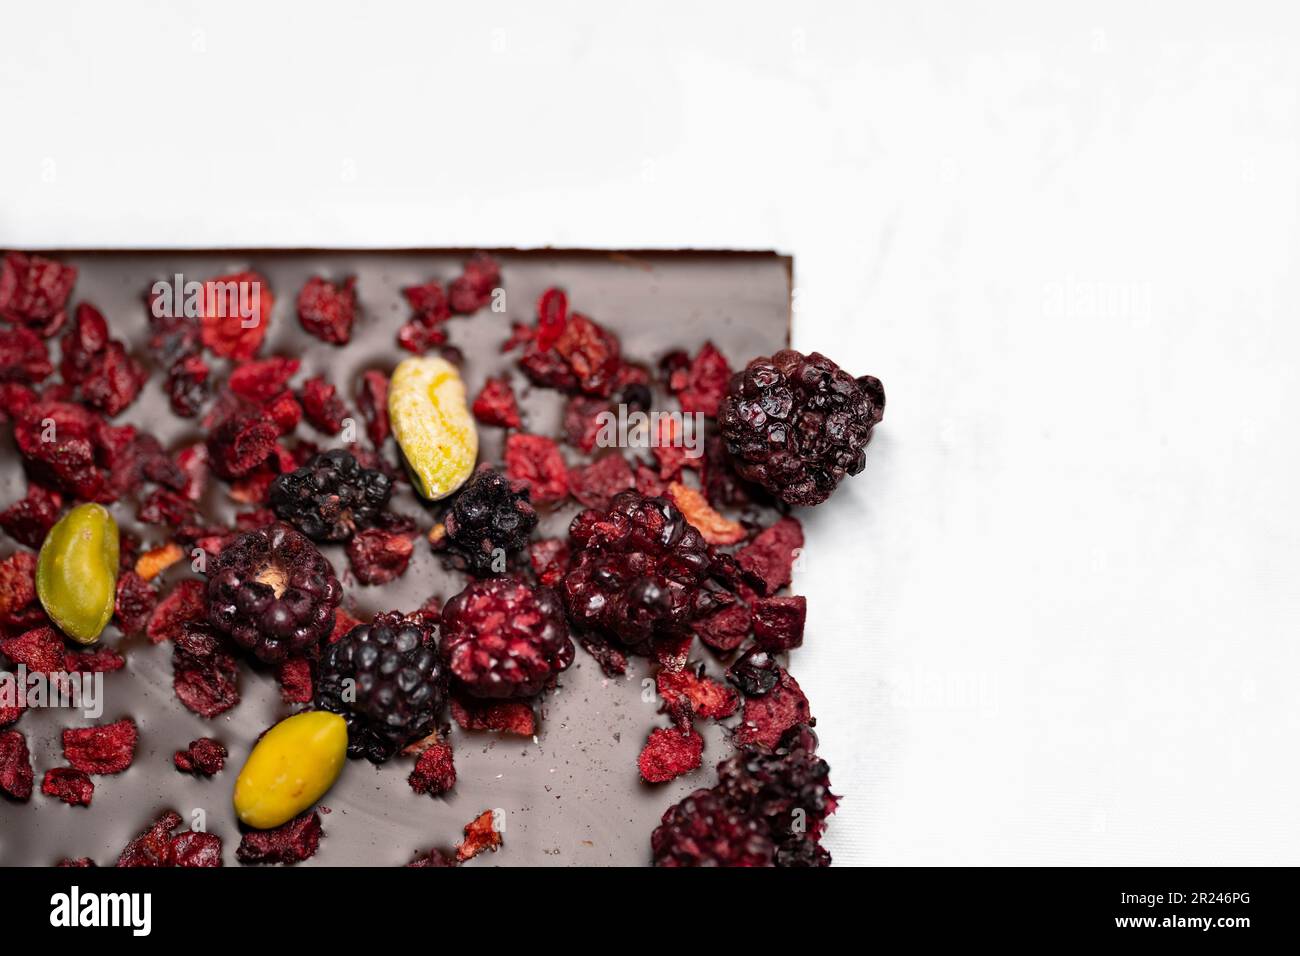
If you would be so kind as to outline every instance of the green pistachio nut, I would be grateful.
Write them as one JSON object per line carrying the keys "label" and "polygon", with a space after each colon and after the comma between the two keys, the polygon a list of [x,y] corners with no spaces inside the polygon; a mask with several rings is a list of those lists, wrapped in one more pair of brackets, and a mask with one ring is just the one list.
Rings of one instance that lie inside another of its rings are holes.
{"label": "green pistachio nut", "polygon": [[58,521],[47,534],[40,550],[36,574],[37,595],[47,614],[59,629],[74,640],[84,644],[94,643],[114,613],[119,562],[119,530],[111,514],[101,504],[87,503],[76,506]]}

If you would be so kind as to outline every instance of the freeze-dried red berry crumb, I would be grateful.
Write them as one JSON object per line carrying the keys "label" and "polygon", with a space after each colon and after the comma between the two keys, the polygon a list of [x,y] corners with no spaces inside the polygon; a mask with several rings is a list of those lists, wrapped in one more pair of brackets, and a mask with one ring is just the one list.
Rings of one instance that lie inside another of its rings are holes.
{"label": "freeze-dried red berry crumb", "polygon": [[95,862],[89,857],[81,857],[79,858],[62,858],[56,865],[56,867],[65,868],[91,868],[96,866]]}
{"label": "freeze-dried red berry crumb", "polygon": [[746,537],[746,532],[743,526],[737,522],[726,518],[714,510],[700,491],[677,482],[671,482],[668,487],[668,496],[693,526],[697,529],[709,544],[723,546],[737,543]]}
{"label": "freeze-dried red berry crumb", "polygon": [[276,669],[276,678],[280,686],[282,700],[286,703],[308,703],[313,699],[314,687],[310,661],[303,657],[291,657],[281,662]]}
{"label": "freeze-dried red berry crumb", "polygon": [[236,853],[236,858],[242,864],[292,864],[306,860],[316,853],[322,833],[320,815],[312,810],[275,829],[245,832]]}
{"label": "freeze-dried red berry crumb", "polygon": [[54,325],[61,314],[71,293],[77,274],[77,269],[38,255],[28,255],[18,252],[8,252],[0,263],[0,316],[9,321],[44,330]]}
{"label": "freeze-dried red berry crumb", "polygon": [[280,432],[277,424],[259,411],[246,410],[232,414],[213,429],[208,438],[207,445],[211,467],[220,476],[229,479],[241,478],[250,474],[273,455]]}
{"label": "freeze-dried red berry crumb", "polygon": [[404,573],[410,561],[414,548],[413,542],[408,535],[371,528],[356,534],[348,544],[347,552],[352,573],[361,584],[378,585],[389,583]]}
{"label": "freeze-dried red berry crumb", "polygon": [[515,433],[507,438],[505,449],[506,475],[513,480],[523,481],[530,489],[531,499],[535,504],[560,502],[568,495],[568,469],[555,441],[543,436]]}
{"label": "freeze-dried red berry crumb", "polygon": [[15,800],[25,801],[31,797],[34,779],[26,738],[21,732],[14,730],[0,732],[0,792]]}
{"label": "freeze-dried red berry crumb", "polygon": [[562,580],[568,564],[569,548],[566,539],[550,538],[531,542],[528,549],[530,564],[540,583],[547,586],[554,586]]}
{"label": "freeze-dried red berry crumb", "polygon": [[29,483],[25,497],[11,505],[0,513],[0,527],[18,542],[32,548],[39,548],[49,530],[58,519],[63,500],[60,494],[34,483]]}
{"label": "freeze-dried red berry crumb", "polygon": [[36,553],[19,551],[0,562],[0,630],[14,631],[27,629],[36,626],[45,620],[45,614],[37,596],[35,584],[35,572],[38,560]]}
{"label": "freeze-dried red berry crumb", "polygon": [[499,265],[491,256],[484,253],[477,253],[464,263],[462,274],[452,281],[448,289],[448,302],[452,311],[459,314],[470,314],[482,308],[491,302],[493,292],[500,284],[501,278]]}
{"label": "freeze-dried red berry crumb", "polygon": [[63,642],[52,627],[40,627],[24,633],[17,637],[0,640],[0,651],[14,666],[24,665],[29,672],[50,674],[62,671],[65,661],[65,651]]}
{"label": "freeze-dried red berry crumb", "polygon": [[156,822],[129,843],[123,850],[117,862],[117,867],[218,867],[222,865],[221,855],[222,841],[216,834],[189,830],[173,835],[182,822],[181,814],[168,810]]}
{"label": "freeze-dried red berry crumb", "polygon": [[416,793],[438,795],[451,790],[455,783],[456,779],[452,748],[448,743],[436,742],[423,751],[420,755],[413,770],[408,779],[409,784]]}
{"label": "freeze-dried red berry crumb", "polygon": [[508,428],[520,428],[521,422],[516,397],[506,377],[488,378],[483,387],[473,402],[472,411],[476,419],[484,424]]}
{"label": "freeze-dried red berry crumb", "polygon": [[696,621],[694,626],[695,632],[705,644],[717,650],[727,652],[739,647],[749,633],[751,621],[751,612],[742,604],[736,603]]}
{"label": "freeze-dried red berry crumb", "polygon": [[216,835],[208,831],[183,831],[172,840],[173,865],[177,867],[190,868],[209,868],[222,866],[222,840]]}
{"label": "freeze-dried red berry crumb", "polygon": [[682,411],[690,413],[699,412],[710,417],[716,416],[719,403],[726,394],[732,371],[726,359],[711,342],[707,342],[687,367],[675,370],[669,376],[669,388],[677,395]]}
{"label": "freeze-dried red berry crumb", "polygon": [[569,475],[570,490],[574,498],[585,507],[607,509],[613,497],[621,491],[636,488],[634,475],[623,454],[615,452],[607,455],[586,466],[573,469]]}
{"label": "freeze-dried red berry crumb", "polygon": [[689,669],[673,670],[661,669],[656,676],[657,691],[664,700],[670,713],[685,708],[695,715],[707,719],[720,719],[728,717],[735,713],[739,706],[739,696],[736,691],[712,679],[693,672]]}
{"label": "freeze-dried red berry crumb", "polygon": [[757,743],[769,747],[775,747],[785,732],[796,725],[811,723],[810,708],[806,697],[793,677],[783,669],[776,685],[767,695],[747,699],[744,706],[742,722],[735,730],[734,741],[738,747]]}
{"label": "freeze-dried red berry crumb", "polygon": [[99,647],[92,650],[76,651],[69,650],[65,654],[65,669],[69,672],[94,673],[105,673],[117,671],[125,667],[125,658],[115,649],[108,647]]}
{"label": "freeze-dried red berry crumb", "polygon": [[157,591],[153,586],[134,571],[126,571],[118,578],[114,615],[118,625],[124,634],[131,635],[143,632],[158,600]]}
{"label": "freeze-dried red berry crumb", "polygon": [[336,435],[342,431],[344,420],[350,416],[347,407],[338,395],[336,387],[318,376],[307,380],[303,385],[300,396],[304,416],[311,425],[325,434]]}
{"label": "freeze-dried red berry crumb", "polygon": [[488,850],[494,852],[503,845],[503,839],[495,824],[494,811],[489,809],[484,811],[464,828],[464,840],[457,848],[456,854],[458,862],[465,862]]}
{"label": "freeze-dried red berry crumb", "polygon": [[805,544],[801,525],[798,520],[790,517],[784,517],[759,533],[752,541],[736,553],[736,558],[742,568],[753,576],[760,585],[761,593],[770,595],[791,582],[793,562]]}
{"label": "freeze-dried red berry crumb", "polygon": [[41,793],[56,798],[72,806],[90,806],[94,792],[94,783],[85,772],[74,768],[52,768],[45,773],[41,787]]}
{"label": "freeze-dried red berry crumb", "polygon": [[806,599],[802,596],[757,599],[752,606],[754,639],[759,646],[770,652],[787,651],[802,645],[806,618]]}
{"label": "freeze-dried red berry crumb", "polygon": [[203,621],[206,617],[206,606],[204,598],[205,583],[197,579],[186,579],[181,581],[165,596],[157,604],[150,615],[146,627],[146,632],[151,642],[156,644],[166,640],[173,640],[179,636],[185,623]]}
{"label": "freeze-dried red berry crumb", "polygon": [[378,370],[371,370],[363,373],[358,391],[357,402],[362,414],[366,421],[368,435],[376,449],[381,447],[391,432],[391,428],[388,415],[388,376]]}
{"label": "freeze-dried red berry crumb", "polygon": [[568,302],[566,293],[561,288],[551,287],[543,291],[537,302],[537,318],[536,345],[538,349],[544,351],[553,347],[565,328],[568,318]]}
{"label": "freeze-dried red berry crumb", "polygon": [[172,758],[177,771],[210,777],[221,771],[228,753],[227,748],[218,741],[212,738],[203,737],[190,742],[187,749],[176,751]]}
{"label": "freeze-dried red berry crumb", "polygon": [[562,425],[566,442],[573,447],[588,454],[594,450],[607,420],[604,416],[610,413],[610,406],[607,400],[599,398],[592,398],[580,395],[570,398],[565,407]]}
{"label": "freeze-dried red berry crumb", "polygon": [[206,627],[198,624],[186,624],[179,635],[174,638],[173,657],[173,688],[177,697],[189,710],[205,718],[212,718],[230,709],[239,702],[238,669],[235,657],[226,651]]}
{"label": "freeze-dried red berry crumb", "polygon": [[266,403],[285,390],[289,381],[298,370],[301,364],[299,359],[279,356],[242,363],[233,369],[228,380],[228,386],[235,395],[258,404]]}
{"label": "freeze-dried red berry crumb", "polygon": [[298,317],[303,328],[310,334],[330,344],[343,345],[349,343],[356,313],[355,277],[349,277],[340,285],[336,285],[320,277],[311,277],[299,293],[297,303]]}
{"label": "freeze-dried red berry crumb", "polygon": [[273,309],[274,297],[269,284],[256,272],[246,271],[212,279],[205,283],[203,316],[201,321],[203,345],[216,355],[236,360],[247,360],[255,355],[264,339]]}
{"label": "freeze-dried red berry crumb", "polygon": [[658,728],[652,731],[638,759],[638,766],[642,779],[649,783],[663,783],[696,769],[702,764],[703,739],[697,731],[665,728]]}
{"label": "freeze-dried red berry crumb", "polygon": [[405,865],[410,868],[435,868],[454,867],[458,865],[458,861],[453,857],[436,848],[435,848],[422,855],[418,855],[411,863]]}
{"label": "freeze-dried red berry crumb", "polygon": [[527,737],[535,735],[537,731],[536,715],[530,705],[523,701],[497,701],[491,702],[469,698],[452,697],[450,707],[453,719],[462,729],[501,732]]}
{"label": "freeze-dried red berry crumb", "polygon": [[134,759],[138,733],[134,721],[128,717],[110,724],[83,728],[65,728],[62,733],[63,756],[74,769],[93,774],[116,774],[128,768]]}

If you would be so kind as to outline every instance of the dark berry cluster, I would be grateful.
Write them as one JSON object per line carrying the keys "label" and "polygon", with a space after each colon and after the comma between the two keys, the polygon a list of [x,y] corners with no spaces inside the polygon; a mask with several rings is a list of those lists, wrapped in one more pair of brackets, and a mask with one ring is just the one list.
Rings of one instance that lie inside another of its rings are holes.
{"label": "dark berry cluster", "polygon": [[513,482],[501,473],[489,468],[483,468],[474,474],[455,498],[444,517],[445,534],[438,544],[458,566],[475,574],[485,575],[505,573],[507,557],[522,548],[539,520],[531,503],[529,490],[523,482]]}
{"label": "dark berry cluster", "polygon": [[391,479],[381,471],[363,468],[350,452],[336,449],[315,456],[295,471],[277,476],[270,488],[270,504],[280,518],[292,524],[309,537],[318,541],[342,541],[351,538],[355,532],[371,525],[387,503],[392,489]]}

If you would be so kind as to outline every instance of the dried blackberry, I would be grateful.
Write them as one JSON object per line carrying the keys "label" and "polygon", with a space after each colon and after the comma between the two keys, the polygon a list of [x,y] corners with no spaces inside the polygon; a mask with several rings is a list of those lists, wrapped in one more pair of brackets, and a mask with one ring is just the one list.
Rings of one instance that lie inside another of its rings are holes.
{"label": "dried blackberry", "polygon": [[484,467],[474,475],[456,497],[444,517],[445,534],[438,545],[448,553],[456,565],[475,574],[486,575],[505,573],[506,558],[525,544],[538,521],[527,487],[521,482],[512,482],[499,472]]}
{"label": "dried blackberry", "polygon": [[341,714],[348,724],[348,756],[366,758],[377,764],[386,761],[400,747],[431,732],[446,701],[446,676],[431,626],[395,613],[377,615],[372,624],[357,626],[325,649],[319,667],[315,702],[318,707]]}
{"label": "dried blackberry", "polygon": [[764,827],[731,804],[716,790],[700,789],[668,809],[650,839],[655,866],[672,867],[761,867],[774,865],[775,848]]}
{"label": "dried blackberry", "polygon": [[270,486],[270,504],[280,518],[292,524],[309,537],[318,541],[342,541],[351,538],[355,532],[371,525],[387,503],[392,489],[392,479],[381,471],[363,468],[349,451],[336,449],[319,454],[293,472],[278,476]]}
{"label": "dried blackberry", "polygon": [[744,371],[732,377],[727,394],[719,407],[719,421],[724,441],[740,476],[761,486],[789,504],[811,506],[825,501],[845,475],[857,475],[865,465],[865,450],[872,427],[882,419],[885,401],[882,384],[871,375],[855,379],[817,351],[807,355],[789,349],[751,361]]}
{"label": "dried blackberry", "polygon": [[773,656],[760,648],[752,648],[736,660],[728,669],[726,673],[727,680],[748,697],[761,697],[770,692],[780,679],[780,667]]}
{"label": "dried blackberry", "polygon": [[306,537],[284,524],[278,523],[242,534],[226,546],[209,566],[207,594],[209,619],[213,627],[264,661],[277,662],[292,654],[314,653],[320,640],[331,631],[343,590],[329,563]]}
{"label": "dried blackberry", "polygon": [[570,619],[578,626],[612,636],[628,646],[640,645],[656,634],[679,634],[685,632],[691,620],[710,609],[710,592],[702,588],[714,562],[711,548],[670,501],[628,490],[613,497],[608,512],[592,509],[580,513],[571,524],[570,536],[574,551],[571,566],[563,581],[562,592]]}
{"label": "dried blackberry", "polygon": [[532,696],[540,692],[554,676],[564,670],[573,662],[574,650],[559,597],[548,587],[533,588],[514,578],[500,578],[474,582],[446,603],[442,611],[441,647],[444,658],[462,688],[474,696],[489,698],[515,698]]}

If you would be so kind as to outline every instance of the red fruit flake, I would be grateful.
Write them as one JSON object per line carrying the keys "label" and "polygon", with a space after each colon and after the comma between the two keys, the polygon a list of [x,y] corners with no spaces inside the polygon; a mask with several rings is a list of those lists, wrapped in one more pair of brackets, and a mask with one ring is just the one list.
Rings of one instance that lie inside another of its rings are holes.
{"label": "red fruit flake", "polygon": [[737,543],[746,537],[746,532],[743,526],[737,522],[727,519],[714,510],[700,491],[677,482],[671,482],[668,487],[668,496],[691,524],[697,529],[709,544],[723,546]]}
{"label": "red fruit flake", "polygon": [[217,867],[222,865],[221,856],[222,842],[215,834],[188,830],[173,836],[173,832],[183,821],[178,813],[168,810],[153,825],[134,839],[124,848],[117,862],[117,867]]}
{"label": "red fruit flake", "polygon": [[448,337],[445,331],[440,327],[426,325],[417,321],[413,321],[405,324],[399,329],[397,337],[397,344],[402,348],[415,354],[421,355],[433,349],[445,345],[448,341]]}
{"label": "red fruit flake", "polygon": [[0,330],[0,380],[30,384],[40,383],[54,371],[45,341],[29,329],[19,325]]}
{"label": "red fruit flake", "polygon": [[[659,419],[657,444],[650,449],[659,465],[659,477],[666,481],[674,481],[684,469],[702,470],[702,457],[689,457],[689,449],[685,447],[684,434],[678,435],[685,430],[682,423],[672,418]],[[704,436],[697,435],[698,440]]]}
{"label": "red fruit flake", "polygon": [[452,789],[456,780],[452,748],[448,743],[436,742],[423,751],[420,755],[413,770],[408,779],[409,784],[416,793],[439,795]]}
{"label": "red fruit flake", "polygon": [[347,407],[338,395],[335,387],[319,377],[308,379],[303,385],[300,396],[304,416],[311,425],[325,434],[335,435],[342,431],[344,421],[349,415]]}
{"label": "red fruit flake", "polygon": [[0,562],[0,631],[22,631],[36,626],[45,620],[45,614],[38,600],[35,584],[35,574],[38,558],[34,552],[19,551]]}
{"label": "red fruit flake", "polygon": [[751,612],[745,605],[736,603],[695,621],[693,626],[696,634],[707,645],[719,651],[727,652],[739,647],[749,633],[751,622]]}
{"label": "red fruit flake", "polygon": [[285,435],[292,433],[303,417],[303,410],[298,400],[291,392],[286,390],[275,396],[265,404],[264,411],[275,424],[280,434]]}
{"label": "red fruit flake", "polygon": [[507,438],[505,449],[506,474],[510,479],[524,481],[531,491],[531,500],[536,504],[560,502],[568,494],[568,471],[558,446],[553,440],[542,436],[519,433],[514,433]]}
{"label": "red fruit flake", "polygon": [[802,646],[806,619],[806,598],[802,596],[757,599],[752,605],[753,631],[756,643],[769,652],[787,651]]}
{"label": "red fruit flake", "polygon": [[554,346],[566,327],[568,318],[568,297],[562,289],[552,287],[545,290],[539,298],[537,305],[537,330],[535,339],[537,348],[542,351],[548,350]]}
{"label": "red fruit flake", "polygon": [[134,571],[127,571],[119,577],[117,585],[115,616],[119,627],[125,635],[132,635],[143,632],[155,608],[158,599],[157,590]]}
{"label": "red fruit flake", "polygon": [[348,277],[340,287],[320,277],[312,277],[304,286],[298,295],[297,308],[300,324],[310,334],[330,344],[343,345],[349,343],[356,313],[355,277]]}
{"label": "red fruit flake", "polygon": [[383,372],[372,370],[363,373],[357,399],[360,410],[367,423],[367,433],[376,449],[380,448],[389,435],[391,430],[388,414],[387,401],[389,378]]}
{"label": "red fruit flake", "polygon": [[62,671],[65,663],[65,651],[63,642],[55,630],[47,626],[33,629],[17,637],[0,640],[0,651],[15,667],[23,664],[29,672],[50,674]]}
{"label": "red fruit flake", "polygon": [[491,301],[493,292],[500,284],[501,278],[499,265],[492,257],[484,253],[477,253],[464,263],[462,275],[452,281],[448,290],[448,301],[452,311],[459,314],[470,314],[484,307]]}
{"label": "red fruit flake", "polygon": [[38,255],[8,252],[0,264],[0,316],[9,321],[48,329],[62,312],[75,282],[77,272],[75,268]]}
{"label": "red fruit flake", "polygon": [[64,668],[69,672],[92,673],[105,673],[117,671],[125,667],[125,658],[115,649],[107,647],[100,647],[93,650],[81,651],[66,651]]}
{"label": "red fruit flake", "polygon": [[146,627],[146,632],[151,642],[156,644],[180,636],[184,623],[201,621],[206,617],[205,592],[204,582],[195,579],[186,579],[179,582],[156,606],[150,614]]}
{"label": "red fruit flake", "polygon": [[54,797],[72,806],[90,806],[94,791],[94,783],[85,772],[72,768],[52,768],[45,773],[41,787],[41,792],[48,796]]}
{"label": "red fruit flake", "polygon": [[75,310],[73,324],[61,340],[60,374],[66,384],[80,384],[90,375],[96,359],[107,347],[110,340],[107,321],[99,310],[88,303],[80,303]]}
{"label": "red fruit flake", "polygon": [[270,358],[248,362],[238,365],[231,373],[228,385],[234,394],[251,402],[260,404],[266,402],[283,391],[300,366],[300,359],[276,356]]}
{"label": "red fruit flake", "polygon": [[652,731],[638,759],[638,765],[642,779],[649,783],[663,783],[696,769],[702,764],[703,739],[699,733],[693,730],[682,730],[666,728],[658,728]]}
{"label": "red fruit flake", "polygon": [[158,488],[149,493],[141,503],[136,515],[141,522],[168,527],[177,527],[190,522],[195,515],[195,503],[185,495],[163,488]]}
{"label": "red fruit flake", "polygon": [[486,810],[464,827],[464,840],[456,849],[457,862],[465,862],[488,850],[494,852],[503,845],[502,834],[495,828],[494,810]]}
{"label": "red fruit flake", "polygon": [[184,831],[175,837],[172,842],[173,866],[185,868],[210,868],[222,866],[222,842],[219,836],[209,832],[197,831]]}
{"label": "red fruit flake", "polygon": [[105,477],[96,464],[97,444],[105,437],[100,421],[93,413],[79,405],[58,401],[37,401],[26,407],[14,423],[14,436],[18,449],[26,460],[30,475],[42,483],[84,500],[110,500],[105,494]]}
{"label": "red fruit flake", "polygon": [[249,410],[235,413],[216,426],[209,436],[207,446],[212,470],[228,480],[248,475],[265,462],[274,452],[280,433],[278,426],[261,413]]}
{"label": "red fruit flake", "polygon": [[563,539],[553,538],[534,541],[528,545],[530,564],[540,583],[549,586],[555,586],[563,577],[568,566],[569,549],[567,541]]}
{"label": "red fruit flake", "polygon": [[62,733],[63,754],[68,763],[74,768],[87,773],[100,774],[116,774],[129,767],[134,758],[138,734],[134,721],[128,717],[110,724],[84,728],[65,728]]}
{"label": "red fruit flake", "polygon": [[665,634],[655,635],[652,639],[652,655],[662,668],[673,671],[680,671],[686,667],[693,642],[693,636],[689,633],[683,634]]}
{"label": "red fruit flake", "polygon": [[110,341],[102,354],[96,358],[90,373],[82,383],[81,396],[87,404],[102,411],[109,416],[116,415],[130,405],[138,395],[147,377],[143,369],[126,351],[124,345],[117,341]]}
{"label": "red fruit flake", "polygon": [[623,676],[627,670],[628,660],[626,654],[604,638],[590,634],[582,634],[577,638],[583,647],[596,661],[605,676],[611,678]]}
{"label": "red fruit flake", "polygon": [[0,732],[0,792],[15,800],[25,801],[31,797],[34,780],[26,738],[22,733],[14,730]]}
{"label": "red fruit flake", "polygon": [[379,585],[389,583],[404,573],[408,566],[414,549],[413,542],[408,535],[372,528],[356,534],[348,545],[347,552],[352,572],[360,583],[368,585]]}
{"label": "red fruit flake", "polygon": [[190,742],[187,749],[176,751],[173,758],[174,766],[181,772],[211,777],[223,769],[228,752],[225,746],[213,738],[203,737]]}
{"label": "red fruit flake", "polygon": [[613,452],[584,467],[576,468],[569,473],[569,486],[573,497],[585,507],[607,509],[612,498],[621,491],[636,487],[635,476],[622,453]]}
{"label": "red fruit flake", "polygon": [[797,553],[803,548],[804,538],[801,525],[798,520],[790,517],[783,517],[773,525],[759,533],[750,543],[736,553],[736,558],[742,568],[755,578],[762,594],[770,595],[791,582],[793,562]]}
{"label": "red fruit flake", "polygon": [[687,669],[676,671],[661,669],[656,676],[657,691],[671,712],[685,708],[698,717],[709,719],[721,719],[733,715],[740,706],[740,698],[735,690],[717,681]]}
{"label": "red fruit flake", "polygon": [[209,365],[199,356],[193,355],[181,358],[170,367],[164,388],[168,395],[171,409],[178,416],[184,418],[196,417],[209,396],[210,389],[209,380],[211,372]]}
{"label": "red fruit flake", "polygon": [[24,710],[23,706],[19,704],[15,704],[11,706],[5,705],[0,705],[0,727],[6,727],[16,722],[21,716]]}
{"label": "red fruit flake", "polygon": [[245,832],[236,853],[238,861],[245,864],[292,864],[306,860],[316,853],[322,833],[320,817],[316,810],[301,815],[276,829]]}
{"label": "red fruit flake", "polygon": [[191,711],[205,718],[212,718],[230,709],[240,701],[236,658],[219,646],[214,636],[198,625],[191,624],[183,628],[173,647],[173,688],[178,699]]}
{"label": "red fruit flake", "polygon": [[788,672],[782,669],[777,685],[765,696],[747,698],[744,706],[742,723],[735,729],[734,742],[738,747],[757,743],[773,749],[787,730],[801,723],[812,723],[808,701],[795,680]]}
{"label": "red fruit flake", "polygon": [[602,415],[610,412],[609,403],[603,399],[575,395],[566,402],[563,420],[565,442],[589,455],[594,449],[603,426]]}
{"label": "red fruit flake", "polygon": [[440,282],[432,280],[422,285],[406,287],[401,291],[414,312],[412,317],[414,321],[426,327],[433,327],[449,319],[452,313],[447,300],[446,290]]}
{"label": "red fruit flake", "polygon": [[[202,318],[202,340],[204,345],[216,355],[237,360],[247,360],[255,355],[264,339],[273,309],[274,297],[269,284],[256,272],[246,271],[211,279],[205,284],[204,311]],[[246,320],[241,313],[241,308],[251,313]]]}
{"label": "red fruit flake", "polygon": [[484,424],[508,428],[521,428],[521,421],[515,395],[506,377],[488,378],[482,389],[474,400],[472,410],[474,417]]}
{"label": "red fruit flake", "polygon": [[576,379],[580,390],[590,395],[609,396],[616,383],[621,363],[619,342],[613,334],[582,314],[573,313],[554,346],[554,350],[565,360]]}
{"label": "red fruit flake", "polygon": [[286,703],[307,703],[313,700],[314,687],[310,661],[303,657],[289,657],[277,666],[276,677],[280,687],[282,700]]}
{"label": "red fruit flake", "polygon": [[654,468],[642,461],[637,461],[634,468],[635,478],[637,490],[643,495],[650,497],[661,497],[666,494],[667,486]]}
{"label": "red fruit flake", "polygon": [[0,417],[16,418],[26,408],[36,401],[36,394],[32,389],[22,384],[11,382],[0,382]]}
{"label": "red fruit flake", "polygon": [[455,696],[451,700],[450,707],[453,718],[459,726],[466,730],[481,730],[506,733],[527,737],[535,735],[537,727],[535,713],[525,701],[503,701],[491,702]]}
{"label": "red fruit flake", "polygon": [[732,371],[726,359],[711,342],[706,342],[687,368],[674,370],[669,377],[669,388],[677,395],[682,411],[691,413],[699,412],[711,417],[716,417],[719,403],[726,394]]}
{"label": "red fruit flake", "polygon": [[341,607],[335,609],[335,626],[327,639],[327,643],[335,643],[353,629],[364,622]]}

